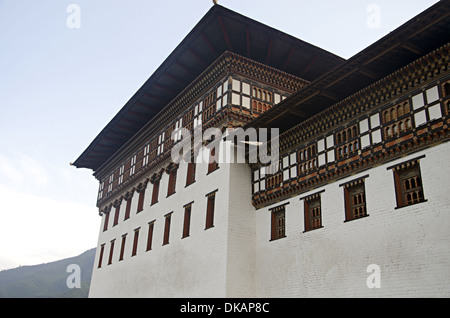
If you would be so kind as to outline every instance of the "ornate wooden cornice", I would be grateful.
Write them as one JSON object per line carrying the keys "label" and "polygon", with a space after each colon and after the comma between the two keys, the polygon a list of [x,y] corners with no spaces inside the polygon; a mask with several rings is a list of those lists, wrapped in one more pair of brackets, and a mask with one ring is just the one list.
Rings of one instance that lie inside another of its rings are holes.
{"label": "ornate wooden cornice", "polygon": [[[381,143],[365,148],[354,154],[332,162],[292,179],[277,187],[260,191],[253,195],[253,206],[260,208],[311,190],[337,180],[438,144],[450,140],[448,104],[449,96],[441,97],[440,103],[445,104],[442,108],[442,117],[419,127],[412,127],[404,133],[386,139],[383,129],[389,125],[383,122],[382,112],[400,103],[410,99],[412,95],[434,85],[440,86],[444,82],[448,81],[450,76],[449,63],[449,43],[351,96],[284,133],[280,137],[280,156],[300,151],[309,145],[328,135],[333,135],[344,127],[350,127],[374,114],[378,114],[381,121],[380,127],[384,137]],[[252,164],[253,169],[260,167],[260,164]],[[412,117],[412,110],[404,116]]]}

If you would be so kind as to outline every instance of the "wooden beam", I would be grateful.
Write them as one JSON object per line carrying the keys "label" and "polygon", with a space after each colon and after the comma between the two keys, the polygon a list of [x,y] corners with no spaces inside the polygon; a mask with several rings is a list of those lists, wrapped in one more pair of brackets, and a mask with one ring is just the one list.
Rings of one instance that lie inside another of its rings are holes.
{"label": "wooden beam", "polygon": [[364,75],[374,80],[378,79],[379,78],[378,74],[374,72],[368,68],[363,66],[362,66],[358,68],[359,72]]}
{"label": "wooden beam", "polygon": [[267,51],[265,64],[267,64],[268,66],[269,63],[271,52],[273,45],[273,37],[271,37],[269,43],[268,49]]}
{"label": "wooden beam", "polygon": [[185,71],[188,75],[191,75],[189,76],[194,77],[194,73],[193,75],[192,72],[189,70],[190,69],[178,61],[176,61],[173,63]]}
{"label": "wooden beam", "polygon": [[250,41],[250,32],[248,26],[246,28],[246,40],[247,56],[249,58],[251,58]]}
{"label": "wooden beam", "polygon": [[206,68],[206,65],[198,53],[193,50],[192,48],[188,48],[187,51],[196,59],[198,63],[202,65],[202,67]]}
{"label": "wooden beam", "polygon": [[303,118],[307,118],[306,113],[302,112],[304,111],[297,110],[293,108],[290,108],[290,113],[298,117]]}
{"label": "wooden beam", "polygon": [[164,91],[165,91],[170,94],[176,94],[172,89],[165,86],[166,85],[157,84],[159,83],[154,83],[154,86]]}
{"label": "wooden beam", "polygon": [[293,55],[295,51],[295,47],[292,47],[286,60],[284,64],[283,68],[286,69],[288,65],[289,65]]}
{"label": "wooden beam", "polygon": [[168,100],[159,96],[153,94],[149,94],[145,92],[144,91],[144,95],[149,98],[157,101],[161,103],[165,104],[169,101]]}
{"label": "wooden beam", "polygon": [[180,85],[184,87],[187,84],[178,77],[168,72],[164,72],[165,76],[166,76],[172,80],[173,80],[179,84]]}
{"label": "wooden beam", "polygon": [[312,58],[312,59],[307,65],[301,73],[302,75],[302,77],[304,77],[315,63],[317,62],[318,58],[318,56],[317,55]]}
{"label": "wooden beam", "polygon": [[233,50],[230,39],[227,32],[225,25],[221,17],[219,15],[218,20],[221,29],[226,43],[229,50]]}
{"label": "wooden beam", "polygon": [[203,39],[207,45],[211,53],[215,56],[217,56],[217,55],[216,51],[207,37],[203,32],[202,35],[201,35]]}
{"label": "wooden beam", "polygon": [[409,42],[405,41],[402,43],[402,47],[410,51],[411,52],[416,54],[420,56],[424,55],[426,52],[424,50],[417,46]]}

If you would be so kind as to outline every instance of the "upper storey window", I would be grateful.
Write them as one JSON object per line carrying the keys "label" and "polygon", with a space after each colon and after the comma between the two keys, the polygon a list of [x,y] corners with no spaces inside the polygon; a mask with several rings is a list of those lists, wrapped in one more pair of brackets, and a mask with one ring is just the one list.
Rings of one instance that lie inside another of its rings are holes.
{"label": "upper storey window", "polygon": [[164,151],[164,144],[165,136],[165,132],[163,132],[163,133],[159,135],[158,139],[157,154],[158,155],[162,154]]}
{"label": "upper storey window", "polygon": [[418,127],[425,124],[429,121],[441,118],[442,114],[441,106],[439,102],[439,91],[437,86],[433,86],[425,91],[415,95],[412,98],[412,107],[413,109],[415,126]]}
{"label": "upper storey window", "polygon": [[426,200],[424,194],[420,166],[419,158],[408,162],[400,164],[391,168],[387,168],[393,170],[397,204],[397,208],[399,208],[410,205],[427,201]]}

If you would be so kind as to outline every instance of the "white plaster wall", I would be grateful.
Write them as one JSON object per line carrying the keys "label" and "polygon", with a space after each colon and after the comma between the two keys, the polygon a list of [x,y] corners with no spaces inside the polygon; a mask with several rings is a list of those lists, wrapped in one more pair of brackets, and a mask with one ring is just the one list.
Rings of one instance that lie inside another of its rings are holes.
{"label": "white plaster wall", "polygon": [[[187,166],[181,162],[177,177],[176,194],[166,199],[168,175],[164,173],[160,186],[159,203],[150,207],[152,185],[148,184],[145,200],[145,210],[136,215],[138,196],[134,196],[130,219],[124,222],[125,203],[121,207],[119,225],[112,228],[114,210],[111,212],[109,229],[104,233],[101,228],[90,293],[90,297],[357,297],[450,297],[450,216],[448,195],[450,168],[446,163],[450,150],[450,142],[439,145],[340,180],[257,211],[251,205],[250,169],[244,164],[220,164],[220,168],[207,176],[207,164],[198,164],[195,183],[185,189]],[[397,209],[392,171],[387,167],[424,155],[420,164],[426,202]],[[338,185],[369,174],[365,181],[368,217],[345,223],[343,189]],[[304,233],[303,202],[299,198],[324,190],[321,196],[323,228]],[[286,203],[286,238],[270,242],[270,208]],[[205,230],[206,208],[205,194],[217,189],[213,228]],[[381,269],[381,289],[369,289],[366,284],[369,274],[366,267],[376,263]],[[183,205],[194,200],[192,207],[190,236],[182,239],[184,212]],[[173,211],[169,245],[162,246],[164,226],[164,215]],[[155,219],[152,250],[146,253],[148,223]],[[141,226],[137,256],[131,257],[134,230]],[[128,233],[123,262],[118,260],[120,251],[121,235]],[[109,243],[112,238],[116,239],[113,263],[108,265]],[[102,268],[97,269],[100,246],[106,242]]]}
{"label": "white plaster wall", "polygon": [[[165,172],[160,182],[159,201],[156,205],[150,206],[153,185],[149,183],[146,190],[144,210],[136,215],[138,196],[136,192],[133,198],[130,219],[124,222],[125,204],[121,205],[119,224],[111,228],[113,216],[111,212],[109,229],[104,233],[101,228],[89,297],[225,297],[227,256],[227,213],[229,201],[227,195],[229,184],[229,166],[221,164],[219,169],[207,175],[207,163],[197,164],[195,183],[185,188],[186,181],[187,163],[181,162],[177,175],[176,193],[167,198],[168,176]],[[218,188],[215,199],[214,227],[205,231],[206,209],[207,199],[204,195]],[[184,215],[184,205],[193,201],[191,214],[190,237],[182,238]],[[165,217],[168,212],[172,212],[169,244],[162,246]],[[155,219],[152,249],[146,253],[148,223]],[[131,256],[135,229],[141,226],[137,256]],[[109,241],[116,237],[115,251],[112,265],[107,265],[109,254]],[[128,232],[123,261],[118,261],[121,243],[121,236]],[[106,242],[102,268],[97,269],[100,245]]]}
{"label": "white plaster wall", "polygon": [[[448,195],[450,168],[446,160],[450,154],[450,143],[445,143],[440,145],[382,165],[335,182],[301,195],[260,210],[256,211],[256,262],[257,266],[256,283],[256,296],[262,297],[450,297],[450,270],[448,266],[450,259],[450,200]],[[420,162],[423,183],[426,202],[395,210],[396,204],[393,174],[387,167],[415,158],[423,154],[427,155]],[[367,174],[370,176],[365,181],[368,217],[344,223],[344,197],[342,188],[339,184],[358,178]],[[298,199],[321,190],[325,190],[321,197],[323,228],[304,233],[303,202]],[[286,238],[270,242],[270,208],[286,202],[290,202],[286,207]],[[381,289],[372,289],[367,287],[366,280],[373,272],[367,273],[367,267],[371,264],[376,264],[380,266]]]}
{"label": "white plaster wall", "polygon": [[[230,164],[229,191],[228,224],[227,255],[227,286],[226,297],[254,297],[255,293],[255,278],[256,272],[255,255],[255,242],[256,228],[255,209],[251,202],[251,171],[249,167],[246,163],[237,163],[237,156],[234,156],[234,163]],[[236,150],[233,154],[237,155]]]}

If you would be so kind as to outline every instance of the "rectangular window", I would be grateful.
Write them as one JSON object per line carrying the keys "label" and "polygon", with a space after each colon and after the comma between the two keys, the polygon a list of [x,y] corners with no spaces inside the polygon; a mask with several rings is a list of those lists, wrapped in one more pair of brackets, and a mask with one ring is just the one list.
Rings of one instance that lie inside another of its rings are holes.
{"label": "rectangular window", "polygon": [[175,193],[176,184],[177,170],[177,168],[169,173],[169,177],[168,190],[167,196],[169,196]]}
{"label": "rectangular window", "polygon": [[182,238],[188,237],[190,232],[190,225],[191,213],[192,203],[190,203],[184,206],[185,210],[184,217],[183,231],[183,235]]}
{"label": "rectangular window", "polygon": [[147,240],[147,244],[146,251],[147,251],[151,250],[152,242],[153,232],[154,226],[154,222],[156,221],[151,221],[150,223],[149,221],[148,233]]}
{"label": "rectangular window", "polygon": [[118,222],[120,211],[120,204],[116,204],[118,205],[115,205],[115,213],[114,217],[113,226],[115,226],[119,223]]}
{"label": "rectangular window", "polygon": [[105,244],[102,244],[101,246],[99,258],[98,264],[98,268],[101,268],[102,264],[102,262],[104,251]]}
{"label": "rectangular window", "polygon": [[165,216],[165,225],[164,230],[163,245],[169,244],[169,240],[170,228],[171,218],[172,212],[166,215]]}
{"label": "rectangular window", "polygon": [[158,202],[158,198],[159,190],[160,180],[156,180],[153,184],[153,188],[152,199],[151,205],[156,204]]}
{"label": "rectangular window", "polygon": [[422,182],[420,167],[419,162],[419,158],[411,161],[401,164],[392,168],[393,169],[395,186],[396,194],[397,208],[399,208],[417,203],[425,202],[425,200]]}
{"label": "rectangular window", "polygon": [[206,219],[205,230],[210,228],[214,226],[214,220],[215,200],[215,195],[217,191],[217,190],[214,191],[206,195],[207,199],[207,204]]}
{"label": "rectangular window", "polygon": [[108,265],[112,264],[113,253],[114,251],[115,239],[111,241],[110,244],[110,251],[109,256]]}
{"label": "rectangular window", "polygon": [[208,169],[208,174],[213,172],[214,171],[219,168],[218,160],[218,156],[216,156],[216,147],[213,147],[210,152],[210,155]]}
{"label": "rectangular window", "polygon": [[127,199],[126,200],[126,208],[125,213],[124,220],[127,220],[130,216],[131,206],[132,200],[132,196],[131,196]]}
{"label": "rectangular window", "polygon": [[105,217],[104,218],[104,222],[103,231],[107,231],[108,227],[109,219],[109,215],[110,211],[108,208],[108,210],[103,212]]}
{"label": "rectangular window", "polygon": [[271,212],[271,240],[278,240],[278,239],[286,237],[285,232],[285,205],[284,205],[277,207],[270,210]]}
{"label": "rectangular window", "polygon": [[364,177],[359,179],[345,184],[340,186],[344,186],[345,212],[346,220],[344,221],[349,221],[367,216],[366,198],[365,191],[365,182]]}
{"label": "rectangular window", "polygon": [[140,189],[139,194],[138,204],[137,209],[137,213],[141,212],[144,208],[145,192],[146,188],[145,187],[142,189]]}
{"label": "rectangular window", "polygon": [[139,236],[139,232],[140,228],[138,228],[134,230],[134,239],[133,243],[132,256],[135,256],[137,254],[138,240]]}
{"label": "rectangular window", "polygon": [[126,235],[128,234],[126,234],[122,235],[121,249],[120,252],[119,261],[123,260],[125,246],[126,240]]}
{"label": "rectangular window", "polygon": [[321,193],[318,193],[304,198],[304,214],[305,228],[305,232],[317,229],[322,227],[321,208]]}
{"label": "rectangular window", "polygon": [[196,165],[194,161],[188,163],[187,173],[186,182],[186,186],[188,186],[193,183],[195,182],[195,177]]}

